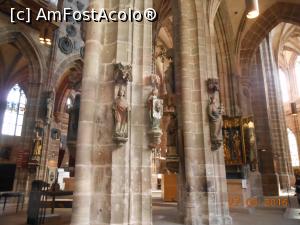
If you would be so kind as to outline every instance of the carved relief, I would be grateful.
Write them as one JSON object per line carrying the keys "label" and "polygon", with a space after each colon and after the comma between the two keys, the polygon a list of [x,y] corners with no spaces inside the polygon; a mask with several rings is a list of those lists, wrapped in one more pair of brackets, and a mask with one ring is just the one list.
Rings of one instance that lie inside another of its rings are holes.
{"label": "carved relief", "polygon": [[73,49],[73,44],[71,40],[67,37],[61,37],[59,40],[59,41],[58,45],[62,53],[67,54],[68,54],[72,53]]}
{"label": "carved relief", "polygon": [[74,25],[70,24],[66,26],[66,31],[69,37],[70,36],[71,37],[75,37],[77,33],[76,27]]}
{"label": "carved relief", "polygon": [[125,66],[120,63],[119,63],[115,65],[114,75],[115,85],[115,91],[116,95],[112,109],[113,113],[114,123],[114,130],[113,139],[119,144],[123,144],[127,142],[128,140],[128,124],[129,108],[127,100],[127,84],[132,81],[132,67],[131,65],[127,65]]}
{"label": "carved relief", "polygon": [[207,113],[208,113],[210,130],[211,144],[211,148],[213,151],[218,150],[221,146],[223,142],[222,133],[222,116],[224,112],[224,110],[223,106],[219,104],[218,98],[219,92],[219,84],[218,79],[208,79],[207,83],[207,87],[209,95],[209,101]]}
{"label": "carved relief", "polygon": [[115,70],[114,77],[115,83],[120,84],[127,85],[127,82],[131,82],[132,80],[132,66],[130,65],[123,66],[121,63],[119,63],[115,65]]}

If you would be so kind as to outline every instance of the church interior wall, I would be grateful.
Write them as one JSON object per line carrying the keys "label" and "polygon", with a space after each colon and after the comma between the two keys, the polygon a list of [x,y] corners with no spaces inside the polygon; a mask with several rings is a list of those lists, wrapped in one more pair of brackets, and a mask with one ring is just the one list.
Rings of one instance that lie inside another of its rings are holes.
{"label": "church interior wall", "polygon": [[[64,7],[71,7],[76,10],[103,6],[107,9],[126,9],[129,5],[142,10],[149,7],[160,7],[162,15],[156,23],[79,23],[72,21],[63,21],[55,31],[53,44],[50,48],[39,42],[40,31],[24,24],[11,25],[5,13],[0,12],[0,51],[3,44],[13,43],[29,62],[26,77],[17,77],[14,82],[20,81],[28,100],[21,137],[0,135],[0,146],[11,147],[10,159],[0,158],[0,163],[16,163],[18,167],[15,180],[15,190],[29,192],[28,184],[35,179],[47,180],[50,170],[56,170],[58,160],[76,182],[71,225],[94,224],[131,224],[148,225],[152,223],[151,188],[153,181],[153,153],[158,153],[161,161],[158,170],[161,175],[175,174],[177,181],[177,198],[180,217],[187,224],[232,224],[229,207],[234,185],[238,184],[243,207],[247,209],[246,199],[267,196],[278,196],[295,181],[287,139],[287,127],[294,132],[300,145],[300,129],[295,122],[296,117],[291,115],[290,104],[282,102],[277,68],[280,63],[270,37],[271,30],[282,21],[300,25],[300,5],[293,0],[282,3],[275,0],[263,5],[268,10],[262,10],[260,17],[255,22],[241,21],[239,27],[232,19],[232,13],[241,18],[241,12],[235,13],[228,5],[232,0],[199,1],[195,0],[181,1],[171,4],[166,1],[121,1],[83,0],[79,1],[64,1]],[[257,157],[251,166],[245,162],[237,167],[244,176],[239,178],[228,178],[228,169],[225,158],[224,143],[217,139],[222,131],[222,118],[251,118],[255,125],[255,146],[253,154]],[[35,132],[39,122],[43,124],[43,151],[39,167],[31,171],[27,164],[35,144]],[[160,100],[164,107],[159,113],[160,118],[157,123],[153,117],[153,99]],[[212,121],[209,113],[218,106],[218,122]],[[176,161],[175,170],[167,161],[171,151]],[[12,84],[0,81],[0,89],[5,87],[9,90]],[[74,106],[76,97],[80,96],[80,106]],[[242,188],[242,180],[246,180],[248,186]],[[214,81],[213,91],[209,86],[209,81]],[[300,106],[300,97],[294,100]],[[296,95],[293,87],[290,94]],[[64,150],[64,158],[59,157]],[[2,68],[0,56],[0,74]],[[217,136],[217,127],[221,125]]]}

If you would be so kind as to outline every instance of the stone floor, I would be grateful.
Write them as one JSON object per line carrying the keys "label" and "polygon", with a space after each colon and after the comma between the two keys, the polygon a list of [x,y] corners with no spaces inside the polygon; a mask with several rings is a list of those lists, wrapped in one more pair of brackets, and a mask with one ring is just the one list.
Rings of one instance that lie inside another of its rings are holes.
{"label": "stone floor", "polygon": [[[287,210],[283,209],[271,209],[259,208],[261,209],[246,210],[242,210],[236,209],[230,212],[233,219],[235,225],[300,225],[300,209],[291,209]],[[165,203],[156,199],[157,200],[153,200],[153,225],[181,225],[177,209],[176,204],[172,203]],[[0,225],[26,225],[26,208],[16,214],[15,211],[15,205],[9,204],[6,209],[4,213],[0,212]],[[69,225],[70,221],[71,213],[71,209],[56,209],[54,217],[48,219],[45,225]]]}

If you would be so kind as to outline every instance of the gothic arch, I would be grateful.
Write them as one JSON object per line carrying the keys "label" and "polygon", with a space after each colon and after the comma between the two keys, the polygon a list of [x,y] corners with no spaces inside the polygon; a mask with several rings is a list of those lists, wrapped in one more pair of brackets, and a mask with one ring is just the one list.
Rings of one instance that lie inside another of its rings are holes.
{"label": "gothic arch", "polygon": [[[30,120],[25,120],[23,125],[25,129],[21,132],[25,137],[29,137],[32,133],[31,124],[38,116],[39,112],[38,110],[40,98],[38,97],[40,92],[43,81],[43,76],[45,72],[45,63],[44,58],[38,47],[35,42],[32,38],[24,29],[20,29],[17,27],[10,26],[6,26],[0,29],[0,46],[7,45],[7,44],[16,47],[17,50],[21,52],[23,56],[27,61],[28,73],[16,77],[9,82],[3,84],[5,88],[1,88],[1,96],[7,96],[10,89],[14,84],[25,79],[28,85],[21,85],[21,87],[24,91],[28,100],[27,104],[27,108],[25,116],[26,118],[30,118]],[[0,114],[0,125],[2,124],[2,120],[3,116]],[[29,138],[27,143],[30,143]]]}
{"label": "gothic arch", "polygon": [[251,62],[252,57],[261,42],[273,28],[281,22],[291,23],[296,25],[300,25],[300,13],[299,15],[300,8],[300,4],[286,3],[280,2],[275,4],[258,17],[254,23],[244,36],[241,42],[239,53],[239,60],[241,72],[243,75],[247,75],[249,72],[249,66]]}
{"label": "gothic arch", "polygon": [[43,76],[45,65],[44,57],[43,56],[33,39],[24,30],[20,31],[20,29],[15,29],[11,27],[5,27],[0,29],[0,46],[3,44],[14,44],[22,53],[28,60],[29,62],[29,82],[37,84],[41,84],[43,81]]}
{"label": "gothic arch", "polygon": [[55,76],[57,78],[57,82],[55,84],[55,90],[56,96],[54,112],[62,112],[64,111],[67,99],[68,98],[64,98],[70,94],[71,94],[70,84],[71,82],[69,78],[71,72],[80,73],[75,76],[76,81],[74,82],[80,82],[82,78],[83,66],[83,61],[80,56],[81,55],[76,55],[69,57],[60,64],[57,68],[58,68],[54,74],[54,78]]}

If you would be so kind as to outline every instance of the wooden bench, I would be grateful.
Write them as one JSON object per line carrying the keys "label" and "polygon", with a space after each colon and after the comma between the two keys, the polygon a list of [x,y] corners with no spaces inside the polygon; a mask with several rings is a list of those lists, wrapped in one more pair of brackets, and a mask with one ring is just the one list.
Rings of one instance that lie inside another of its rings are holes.
{"label": "wooden bench", "polygon": [[[56,197],[67,196],[73,195],[73,191],[43,191],[42,193],[45,197],[46,195],[46,199],[42,200],[42,207],[47,208],[51,208],[51,212],[53,215],[55,207],[56,208],[72,208],[72,205],[73,199],[56,199]],[[47,197],[51,197],[51,200],[47,200],[46,201]]]}

